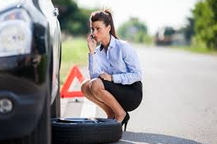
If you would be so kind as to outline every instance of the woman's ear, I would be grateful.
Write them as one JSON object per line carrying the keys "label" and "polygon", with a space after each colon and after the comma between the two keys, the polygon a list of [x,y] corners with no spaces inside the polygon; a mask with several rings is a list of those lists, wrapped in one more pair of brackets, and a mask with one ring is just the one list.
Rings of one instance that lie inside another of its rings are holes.
{"label": "woman's ear", "polygon": [[108,25],[107,27],[109,32],[111,32],[111,25]]}

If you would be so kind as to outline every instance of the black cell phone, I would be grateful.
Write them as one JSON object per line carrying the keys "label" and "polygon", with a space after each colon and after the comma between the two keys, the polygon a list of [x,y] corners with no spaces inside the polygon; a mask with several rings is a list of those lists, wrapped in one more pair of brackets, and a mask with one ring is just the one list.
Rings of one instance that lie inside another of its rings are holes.
{"label": "black cell phone", "polygon": [[95,39],[94,38],[93,34],[89,35],[91,36],[91,39]]}

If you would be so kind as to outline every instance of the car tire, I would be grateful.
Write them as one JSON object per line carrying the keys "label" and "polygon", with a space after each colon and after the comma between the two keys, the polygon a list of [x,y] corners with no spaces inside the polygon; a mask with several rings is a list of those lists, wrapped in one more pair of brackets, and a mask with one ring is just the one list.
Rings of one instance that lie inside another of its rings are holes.
{"label": "car tire", "polygon": [[[45,99],[44,107],[42,112],[41,117],[39,121],[37,126],[34,131],[27,139],[29,142],[28,144],[50,144],[51,142],[51,130],[50,113],[50,98],[48,94]],[[31,141],[33,142],[30,142]]]}
{"label": "car tire", "polygon": [[121,138],[122,134],[122,129],[121,124],[116,121],[117,120],[110,119],[96,118],[92,119],[84,118],[55,118],[51,120],[52,130],[52,144],[83,144],[104,143],[115,142],[117,141]]}

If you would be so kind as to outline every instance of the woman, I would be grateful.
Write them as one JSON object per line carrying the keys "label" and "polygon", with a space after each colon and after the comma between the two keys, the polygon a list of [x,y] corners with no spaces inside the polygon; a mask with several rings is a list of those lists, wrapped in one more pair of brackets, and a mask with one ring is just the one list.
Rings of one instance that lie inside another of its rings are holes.
{"label": "woman", "polygon": [[[90,18],[90,22],[91,34],[87,37],[87,42],[89,50],[89,64],[88,68],[91,80],[86,80],[82,83],[81,90],[84,93],[85,97],[99,106],[104,110],[108,117],[115,119],[123,125],[125,125],[124,131],[130,118],[128,111],[131,111],[137,108],[141,102],[142,98],[142,87],[141,78],[142,74],[139,63],[138,57],[136,53],[132,47],[126,42],[118,39],[116,35],[112,16],[110,10],[105,10],[103,11],[96,11],[91,14]],[[97,42],[99,44],[97,47]]]}

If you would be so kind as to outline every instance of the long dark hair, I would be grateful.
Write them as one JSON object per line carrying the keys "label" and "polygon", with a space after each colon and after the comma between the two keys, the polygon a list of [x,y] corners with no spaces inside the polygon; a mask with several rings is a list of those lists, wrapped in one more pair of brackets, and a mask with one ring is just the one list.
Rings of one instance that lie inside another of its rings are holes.
{"label": "long dark hair", "polygon": [[104,9],[106,10],[100,10],[92,12],[90,16],[90,23],[97,21],[103,21],[106,26],[110,25],[111,27],[110,35],[111,33],[117,40],[118,38],[116,34],[113,20],[112,14],[110,10],[108,9]]}

